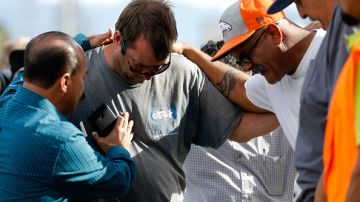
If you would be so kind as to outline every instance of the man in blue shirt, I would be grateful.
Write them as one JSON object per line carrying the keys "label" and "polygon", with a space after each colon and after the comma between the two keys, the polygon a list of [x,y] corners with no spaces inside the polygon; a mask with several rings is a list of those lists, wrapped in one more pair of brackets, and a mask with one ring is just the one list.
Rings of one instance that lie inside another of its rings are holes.
{"label": "man in blue shirt", "polygon": [[94,138],[106,154],[105,158],[89,146],[83,134],[63,116],[73,112],[83,94],[84,84],[84,78],[87,72],[87,67],[83,50],[72,38],[62,32],[49,32],[39,35],[30,41],[25,51],[25,68],[23,76],[24,82],[22,87],[22,73],[20,73],[0,97],[0,200],[9,201],[52,201],[85,200],[104,197],[123,196],[132,186],[135,173],[135,166],[128,152],[133,135],[131,133],[133,122],[128,120],[128,112],[123,117],[119,116],[114,128],[107,137],[100,137],[94,133]]}

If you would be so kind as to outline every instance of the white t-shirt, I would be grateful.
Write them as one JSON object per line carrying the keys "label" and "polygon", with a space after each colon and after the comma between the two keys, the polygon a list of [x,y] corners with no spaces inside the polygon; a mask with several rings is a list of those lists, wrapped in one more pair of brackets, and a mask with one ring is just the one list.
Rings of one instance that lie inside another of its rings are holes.
{"label": "white t-shirt", "polygon": [[290,75],[286,75],[278,82],[272,85],[268,83],[266,79],[261,75],[253,75],[245,84],[246,93],[249,100],[255,105],[259,107],[275,113],[292,148],[295,149],[295,143],[297,135],[299,122],[300,96],[303,82],[310,63],[316,56],[317,52],[326,33],[324,30],[317,30],[315,35],[308,49],[302,59],[294,74]]}

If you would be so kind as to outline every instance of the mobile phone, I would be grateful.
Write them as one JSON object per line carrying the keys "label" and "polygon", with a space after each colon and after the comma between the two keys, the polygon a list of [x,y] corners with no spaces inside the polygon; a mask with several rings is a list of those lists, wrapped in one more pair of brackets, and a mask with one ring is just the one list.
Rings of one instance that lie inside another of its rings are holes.
{"label": "mobile phone", "polygon": [[89,117],[88,115],[88,120],[93,128],[99,135],[99,136],[104,137],[108,135],[112,130],[114,127],[116,123],[117,118],[108,105],[104,104],[101,104],[94,112],[93,111]]}

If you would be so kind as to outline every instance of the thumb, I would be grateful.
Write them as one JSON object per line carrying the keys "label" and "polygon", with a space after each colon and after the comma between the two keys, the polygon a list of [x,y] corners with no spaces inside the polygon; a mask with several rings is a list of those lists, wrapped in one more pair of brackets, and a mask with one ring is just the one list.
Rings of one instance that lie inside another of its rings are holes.
{"label": "thumb", "polygon": [[105,40],[101,43],[105,45],[113,42],[113,37],[114,33],[111,27],[109,27],[108,31],[103,34],[102,34],[105,39]]}
{"label": "thumb", "polygon": [[112,38],[114,34],[114,32],[112,28],[110,27],[109,26],[108,30],[107,34],[108,32],[108,37]]}

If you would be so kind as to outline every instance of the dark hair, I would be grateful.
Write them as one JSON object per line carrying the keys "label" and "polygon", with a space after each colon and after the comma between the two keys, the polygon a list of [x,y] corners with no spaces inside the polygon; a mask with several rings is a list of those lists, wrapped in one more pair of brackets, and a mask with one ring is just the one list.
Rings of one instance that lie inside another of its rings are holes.
{"label": "dark hair", "polygon": [[54,32],[47,32],[39,35],[32,39],[27,45],[25,50],[24,61],[24,80],[44,88],[48,88],[52,86],[59,77],[68,72],[75,74],[79,66],[79,61],[77,57],[77,49],[80,48],[77,44],[71,37],[64,33],[60,32],[52,31]]}
{"label": "dark hair", "polygon": [[144,36],[149,42],[152,47],[154,53],[157,60],[161,60],[167,57],[171,51],[172,44],[176,41],[178,35],[174,16],[169,4],[165,1],[161,0],[135,0],[128,4],[121,14],[115,26],[115,29],[121,32],[126,47],[121,47],[124,48],[130,47],[135,40],[143,34]]}
{"label": "dark hair", "polygon": [[[224,41],[222,40],[215,42],[211,40],[210,39],[207,43],[201,46],[201,51],[202,51],[212,57],[213,56],[219,51],[224,44]],[[237,64],[237,60],[236,57],[231,54],[227,54],[218,60],[224,63],[237,69],[242,70],[241,66]],[[258,66],[254,66],[251,71],[252,73],[252,75],[259,73],[260,73]]]}
{"label": "dark hair", "polygon": [[[224,44],[224,42],[223,40],[217,41],[216,42],[211,40],[205,44],[201,46],[201,51],[202,51],[212,57],[213,56],[219,51]],[[236,59],[233,55],[229,54],[218,60],[220,61],[231,66],[236,68],[240,68],[238,64],[236,63]]]}
{"label": "dark hair", "polygon": [[11,69],[12,74],[14,75],[20,68],[24,66],[24,50],[13,50],[9,55],[9,61]]}

